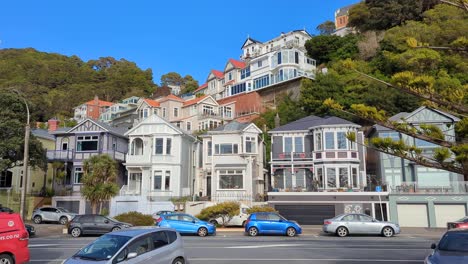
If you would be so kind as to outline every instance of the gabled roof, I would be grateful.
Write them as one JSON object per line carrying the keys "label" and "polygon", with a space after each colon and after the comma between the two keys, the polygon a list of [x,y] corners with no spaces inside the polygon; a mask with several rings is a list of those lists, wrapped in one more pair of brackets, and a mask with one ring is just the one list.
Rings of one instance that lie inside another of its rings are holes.
{"label": "gabled roof", "polygon": [[[86,119],[82,121],[72,128],[68,128],[68,130],[66,131],[61,131],[57,130],[52,134],[61,134],[74,133],[74,130],[81,126],[85,123],[87,122],[91,122],[102,128],[105,131],[116,135],[119,136],[125,137],[125,132],[129,130],[127,128],[119,127],[112,127],[105,123],[93,120],[89,118]],[[78,133],[81,131],[77,131]]]}
{"label": "gabled roof", "polygon": [[231,58],[230,60],[229,58],[229,62],[236,68],[242,69],[245,68],[246,64],[245,62],[239,61]]}
{"label": "gabled roof", "polygon": [[[98,106],[112,106],[114,103],[106,101],[101,100],[97,100],[98,104]],[[94,100],[92,100],[85,103],[87,105],[95,105],[96,101]]]}
{"label": "gabled roof", "polygon": [[183,107],[189,106],[197,103],[207,98],[209,96],[206,95],[190,100],[184,102]]}
{"label": "gabled roof", "polygon": [[357,4],[350,4],[352,5],[347,5],[349,6],[342,7],[335,11],[335,17],[338,17],[348,15],[348,11],[354,6]]}
{"label": "gabled roof", "polygon": [[150,99],[144,99],[144,103],[145,101],[149,106],[154,107],[160,107],[160,103],[157,101]]}
{"label": "gabled roof", "polygon": [[459,122],[460,120],[459,118],[454,116],[450,114],[437,109],[425,106],[422,106],[408,114],[403,118],[408,119],[422,111],[426,109],[432,111],[433,111],[454,121],[455,122]]}
{"label": "gabled roof", "polygon": [[158,123],[163,123],[168,126],[175,130],[178,134],[187,136],[192,139],[193,139],[195,143],[198,139],[187,132],[173,124],[160,117],[157,115],[150,115],[150,116],[140,122],[132,128],[126,131],[125,136],[129,136],[132,132],[136,130],[140,127],[144,125]]}
{"label": "gabled roof", "polygon": [[204,84],[198,87],[193,93],[195,93],[202,90],[207,88],[208,86],[207,82],[206,84],[205,82]]}
{"label": "gabled roof", "polygon": [[248,128],[253,127],[259,133],[261,133],[261,130],[253,123],[241,123],[237,121],[232,121],[224,125],[218,127],[212,130],[207,132],[207,134],[212,134],[229,133],[246,131]]}
{"label": "gabled roof", "polygon": [[213,73],[213,75],[219,79],[225,78],[224,77],[224,73],[220,71],[216,70],[211,70],[211,73]]}
{"label": "gabled roof", "polygon": [[172,94],[169,95],[165,97],[160,100],[159,101],[159,102],[163,102],[169,100],[177,101],[180,102],[184,102],[184,100],[183,99]]}
{"label": "gabled roof", "polygon": [[256,40],[249,37],[248,37],[244,43],[243,44],[241,48],[242,49],[246,46],[251,44],[254,43],[258,43],[262,44],[262,42]]}
{"label": "gabled roof", "polygon": [[359,127],[359,125],[344,119],[337,117],[333,116],[329,117],[325,117],[323,118],[311,115],[311,116],[306,117],[298,120],[279,127],[269,131],[272,132],[297,131],[308,131],[310,128],[322,126],[345,125],[350,125],[354,126]]}

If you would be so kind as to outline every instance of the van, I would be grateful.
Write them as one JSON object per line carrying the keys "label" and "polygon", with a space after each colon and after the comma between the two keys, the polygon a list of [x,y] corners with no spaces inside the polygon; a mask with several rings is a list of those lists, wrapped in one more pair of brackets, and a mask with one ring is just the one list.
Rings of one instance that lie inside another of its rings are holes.
{"label": "van", "polygon": [[[244,226],[247,220],[249,215],[247,212],[247,211],[250,207],[247,206],[243,204],[240,205],[239,214],[232,217],[232,219],[224,226]],[[215,219],[210,219],[210,221],[209,222],[216,226],[217,225],[222,225],[223,221],[224,220],[220,217]]]}
{"label": "van", "polygon": [[30,259],[30,255],[28,245],[29,236],[24,224],[19,214],[17,213],[4,212],[0,212],[0,263],[17,264],[27,263]]}

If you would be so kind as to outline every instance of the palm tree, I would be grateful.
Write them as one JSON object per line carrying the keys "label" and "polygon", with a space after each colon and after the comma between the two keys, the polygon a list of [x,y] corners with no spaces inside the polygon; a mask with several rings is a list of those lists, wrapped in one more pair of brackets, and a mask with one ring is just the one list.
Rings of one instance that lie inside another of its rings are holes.
{"label": "palm tree", "polygon": [[116,183],[117,173],[117,168],[116,163],[107,153],[102,155],[95,155],[84,161],[83,166],[84,175],[81,181],[83,185],[81,192],[82,194],[91,204],[93,214],[97,213],[97,205],[101,203],[100,212],[102,208],[102,202],[109,200],[118,193],[118,187]]}

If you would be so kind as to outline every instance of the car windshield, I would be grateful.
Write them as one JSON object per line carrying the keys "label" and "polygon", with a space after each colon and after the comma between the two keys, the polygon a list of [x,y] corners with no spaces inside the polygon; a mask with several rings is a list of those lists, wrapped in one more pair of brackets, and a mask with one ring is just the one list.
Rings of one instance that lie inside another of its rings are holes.
{"label": "car windshield", "polygon": [[456,221],[457,222],[468,222],[468,216],[466,216]]}
{"label": "car windshield", "polygon": [[341,214],[339,215],[338,215],[332,218],[333,219],[340,219],[347,214]]}
{"label": "car windshield", "polygon": [[440,241],[438,246],[439,250],[448,251],[453,251],[468,252],[468,232],[448,232],[450,233],[446,233]]}
{"label": "car windshield", "polygon": [[111,217],[106,216],[106,218],[114,222],[118,222],[116,223],[121,222]]}
{"label": "car windshield", "polygon": [[109,234],[107,234],[102,236],[87,246],[82,249],[72,257],[82,259],[98,261],[111,259],[127,241],[128,241],[132,238],[128,236],[124,236]]}
{"label": "car windshield", "polygon": [[63,212],[68,213],[70,213],[67,209],[59,207],[58,209]]}

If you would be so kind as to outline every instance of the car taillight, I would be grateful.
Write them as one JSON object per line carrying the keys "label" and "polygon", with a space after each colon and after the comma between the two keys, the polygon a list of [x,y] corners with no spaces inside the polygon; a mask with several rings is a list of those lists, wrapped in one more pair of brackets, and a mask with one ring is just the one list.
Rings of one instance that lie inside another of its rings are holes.
{"label": "car taillight", "polygon": [[160,218],[156,219],[156,223],[160,223],[162,221],[162,217],[158,217]]}
{"label": "car taillight", "polygon": [[19,240],[22,241],[27,240],[29,239],[29,235],[27,231],[23,231],[20,235]]}
{"label": "car taillight", "polygon": [[324,221],[324,225],[329,225],[333,223],[330,221]]}

